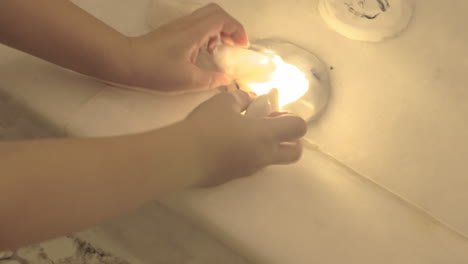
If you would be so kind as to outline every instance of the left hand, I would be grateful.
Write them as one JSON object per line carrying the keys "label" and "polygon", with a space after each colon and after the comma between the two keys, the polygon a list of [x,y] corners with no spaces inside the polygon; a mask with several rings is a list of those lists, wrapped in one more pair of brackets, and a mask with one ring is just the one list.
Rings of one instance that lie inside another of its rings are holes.
{"label": "left hand", "polygon": [[299,140],[306,134],[307,128],[306,122],[298,116],[285,113],[273,113],[267,117],[261,118],[252,118],[241,114],[254,98],[242,90],[220,93],[196,108],[185,120],[181,122],[185,136],[192,139],[187,145],[198,151],[192,160],[197,160],[195,169],[189,170],[194,172],[198,171],[202,173],[191,173],[199,177],[193,181],[192,186],[204,187],[215,186],[237,178],[248,176],[266,166],[276,164],[289,164],[299,160],[302,153],[302,146]]}
{"label": "left hand", "polygon": [[129,56],[130,66],[130,74],[126,84],[164,91],[176,91],[199,90],[214,88],[232,83],[232,79],[229,75],[200,68],[195,63],[201,51],[206,50],[211,53],[216,46],[219,36],[225,44],[247,47],[249,42],[245,29],[238,21],[216,4],[210,4],[195,11],[191,14],[161,27],[154,31],[139,37],[130,38],[131,51]]}

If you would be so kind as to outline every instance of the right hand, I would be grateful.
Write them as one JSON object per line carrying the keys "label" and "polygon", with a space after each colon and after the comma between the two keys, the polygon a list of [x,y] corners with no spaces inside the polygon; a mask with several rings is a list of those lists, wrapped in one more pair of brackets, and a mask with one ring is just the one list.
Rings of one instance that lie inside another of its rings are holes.
{"label": "right hand", "polygon": [[201,151],[202,169],[204,178],[199,181],[197,186],[214,186],[236,178],[248,176],[268,165],[275,164],[287,164],[297,161],[301,157],[302,149],[299,139],[304,136],[307,130],[306,122],[298,116],[287,114],[281,114],[275,117],[255,118],[246,117],[241,114],[253,99],[250,95],[242,91],[238,90],[234,92],[226,92],[219,94],[197,107],[187,118],[184,122],[188,125],[188,131],[195,139]]}
{"label": "right hand", "polygon": [[215,48],[219,38],[226,44],[234,46],[247,47],[250,43],[245,29],[240,22],[235,19],[219,6],[215,4],[209,4],[195,11],[191,14],[171,22],[149,33],[142,36],[129,38],[130,48],[128,63],[131,73],[127,79],[123,80],[124,84],[133,85],[157,90],[170,92],[211,89],[232,83],[232,77],[224,73],[207,70],[195,65],[202,50],[212,53]]}

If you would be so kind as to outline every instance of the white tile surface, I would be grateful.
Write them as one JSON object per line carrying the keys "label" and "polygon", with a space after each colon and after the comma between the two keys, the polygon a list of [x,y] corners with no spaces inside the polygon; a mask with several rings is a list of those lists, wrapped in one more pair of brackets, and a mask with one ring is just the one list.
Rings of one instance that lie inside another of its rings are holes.
{"label": "white tile surface", "polygon": [[293,263],[297,264],[318,263],[393,263],[397,264],[434,263],[468,263],[468,244],[466,240],[448,230],[394,196],[317,152],[307,150],[302,161],[294,166],[274,167],[265,170],[254,177],[236,181],[212,190],[192,191],[169,199],[168,203],[186,215],[196,219],[209,230],[215,233],[241,252],[245,252],[257,263]]}
{"label": "white tile surface", "polygon": [[12,54],[17,53],[2,47],[0,53],[1,58],[10,56],[11,60],[7,63],[0,63],[0,91],[5,94],[10,96],[19,104],[24,106],[41,119],[49,123],[61,133],[65,132],[65,128],[80,107],[101,90],[104,86],[104,84],[60,68],[36,58],[17,54],[14,60]]}
{"label": "white tile surface", "polygon": [[[329,36],[319,42],[330,42],[330,49],[322,54],[336,67],[332,73],[334,82],[334,97],[327,114],[317,126],[311,127],[310,134],[324,150],[361,173],[372,178],[427,210],[432,214],[468,235],[468,216],[466,208],[468,201],[468,175],[466,171],[466,160],[468,156],[468,123],[466,119],[468,112],[468,95],[466,73],[468,69],[468,34],[465,27],[467,20],[465,13],[468,9],[467,1],[416,1],[414,18],[407,31],[399,38],[379,44],[348,45],[348,41],[338,36]],[[341,49],[335,46],[342,45]]]}
{"label": "white tile surface", "polygon": [[106,0],[102,1],[88,0],[70,0],[90,13],[119,31],[127,35],[139,35],[150,30],[146,22],[148,8],[149,6],[149,0],[127,1],[112,1]]}

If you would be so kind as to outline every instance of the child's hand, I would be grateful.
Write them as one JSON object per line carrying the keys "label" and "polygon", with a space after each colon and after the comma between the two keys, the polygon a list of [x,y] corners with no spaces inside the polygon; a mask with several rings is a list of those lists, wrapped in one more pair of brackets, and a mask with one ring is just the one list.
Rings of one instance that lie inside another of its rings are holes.
{"label": "child's hand", "polygon": [[150,88],[165,91],[177,91],[206,89],[228,84],[232,81],[224,74],[203,70],[193,65],[200,51],[206,49],[213,50],[219,37],[227,44],[245,46],[249,43],[245,30],[240,23],[215,4],[208,5],[186,16],[145,35],[138,37],[127,37],[100,21],[69,1],[55,0],[18,0],[0,2],[0,28],[0,42],[61,66],[99,79],[131,86]]}
{"label": "child's hand", "polygon": [[220,35],[224,42],[231,45],[248,46],[249,42],[247,35],[243,26],[216,4],[210,4],[198,10],[187,16],[166,25],[146,35],[130,39],[131,48],[130,57],[130,73],[127,84],[165,91],[197,90],[213,88],[230,84],[233,80],[227,75],[222,73],[209,71],[196,67],[195,62],[201,50],[213,51]]}
{"label": "child's hand", "polygon": [[240,114],[252,100],[246,92],[238,91],[231,93],[223,93],[202,104],[191,113],[185,121],[188,125],[189,133],[194,136],[198,143],[201,153],[202,167],[204,178],[199,181],[199,186],[210,186],[220,184],[235,178],[247,176],[264,167],[271,164],[285,164],[295,162],[301,157],[302,147],[298,140],[305,135],[307,128],[305,120],[293,115],[281,115],[273,117],[258,119],[249,118]]}

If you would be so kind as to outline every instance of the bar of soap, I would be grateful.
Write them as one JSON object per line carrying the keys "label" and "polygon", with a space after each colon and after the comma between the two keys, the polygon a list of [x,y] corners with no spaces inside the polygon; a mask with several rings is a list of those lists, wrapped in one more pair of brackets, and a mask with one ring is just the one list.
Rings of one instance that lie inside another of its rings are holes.
{"label": "bar of soap", "polygon": [[324,20],[332,29],[346,37],[356,40],[372,42],[376,42],[396,36],[407,27],[412,16],[412,7],[411,0],[321,0],[319,3],[319,12]]}
{"label": "bar of soap", "polygon": [[256,83],[268,82],[277,68],[273,54],[263,53],[247,49],[225,45],[218,46],[214,52],[214,61],[221,71],[230,75],[241,85],[249,82]]}
{"label": "bar of soap", "polygon": [[270,113],[279,111],[278,98],[278,90],[274,88],[273,88],[266,94],[260,96],[255,99],[249,106],[246,111],[245,116],[256,118],[258,118],[267,117]]}

